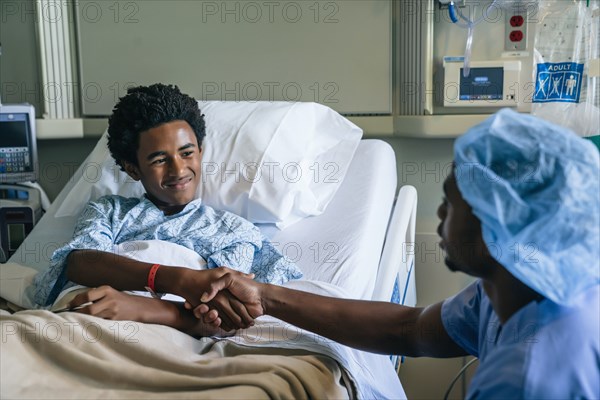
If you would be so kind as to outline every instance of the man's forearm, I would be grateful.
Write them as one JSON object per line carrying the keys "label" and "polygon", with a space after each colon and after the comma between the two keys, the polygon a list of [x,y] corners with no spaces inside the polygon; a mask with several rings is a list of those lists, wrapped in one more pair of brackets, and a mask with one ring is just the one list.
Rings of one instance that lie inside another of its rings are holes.
{"label": "man's forearm", "polygon": [[340,299],[321,296],[273,285],[261,285],[261,295],[265,312],[268,314],[352,347],[383,354],[400,354],[410,356],[427,356],[450,357],[465,354],[450,339],[441,324],[440,305],[433,306],[426,309],[401,306],[393,303]]}
{"label": "man's forearm", "polygon": [[[263,304],[267,314],[282,319],[300,327],[317,333],[342,343],[365,350],[381,353],[390,353],[390,349],[394,347],[405,347],[406,342],[401,335],[402,329],[397,329],[398,323],[393,321],[414,321],[418,315],[418,310],[409,308],[402,309],[399,313],[397,306],[382,302],[378,303],[336,299],[288,289],[272,285],[267,285],[262,292]],[[401,320],[391,317],[403,313]],[[407,353],[407,349],[403,349],[402,354]],[[407,331],[409,323],[405,322]]]}

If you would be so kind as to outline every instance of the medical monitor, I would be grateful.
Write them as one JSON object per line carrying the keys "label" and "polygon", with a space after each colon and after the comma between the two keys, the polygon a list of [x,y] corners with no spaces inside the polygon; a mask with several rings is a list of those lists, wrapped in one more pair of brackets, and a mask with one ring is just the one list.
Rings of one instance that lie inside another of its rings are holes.
{"label": "medical monitor", "polygon": [[504,69],[501,67],[495,67],[491,68],[485,67],[480,68],[472,68],[467,76],[465,76],[463,67],[460,70],[459,98],[461,101],[467,100],[503,100]]}
{"label": "medical monitor", "polygon": [[28,104],[21,104],[17,105],[0,105],[0,183],[19,183],[29,181],[35,181],[38,173],[38,167],[35,124],[35,111],[33,106]]}
{"label": "medical monitor", "polygon": [[465,72],[464,57],[444,57],[444,107],[517,107],[520,101],[519,97],[521,62],[512,60],[478,61],[470,61],[468,73]]}

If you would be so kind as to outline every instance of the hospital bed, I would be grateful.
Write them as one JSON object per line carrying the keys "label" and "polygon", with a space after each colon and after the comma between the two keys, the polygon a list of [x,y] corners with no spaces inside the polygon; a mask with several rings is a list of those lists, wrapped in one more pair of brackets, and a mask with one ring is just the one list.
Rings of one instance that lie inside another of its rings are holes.
{"label": "hospital bed", "polygon": [[[46,310],[31,309],[12,313],[2,311],[1,398],[346,398],[403,398],[404,394],[391,357],[367,353],[346,347],[268,316],[260,317],[254,326],[226,338],[194,338],[169,327],[125,321],[109,321],[74,313],[53,313]],[[414,187],[403,186],[396,195],[396,160],[392,148],[382,140],[359,140],[348,165],[345,177],[324,211],[319,215],[304,218],[282,229],[267,223],[258,224],[262,232],[303,271],[304,278],[284,284],[289,287],[331,296],[389,301],[412,305],[416,303],[413,248],[417,197]],[[28,296],[27,288],[36,272],[45,268],[52,251],[71,237],[76,216],[58,212],[81,186],[81,179],[71,179],[16,254],[4,265],[0,266],[1,280],[0,296],[12,303],[27,308],[35,308]],[[82,176],[86,161],[74,176]],[[159,252],[177,256],[177,250]]]}

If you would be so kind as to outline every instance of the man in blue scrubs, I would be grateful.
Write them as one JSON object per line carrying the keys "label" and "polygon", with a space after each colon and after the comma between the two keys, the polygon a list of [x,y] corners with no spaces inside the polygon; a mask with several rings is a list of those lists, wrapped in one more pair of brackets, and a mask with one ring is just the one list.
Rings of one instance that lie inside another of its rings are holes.
{"label": "man in blue scrubs", "polygon": [[[562,128],[528,115],[503,110],[472,129],[456,141],[454,171],[444,182],[444,199],[438,210],[440,245],[446,254],[445,263],[452,270],[466,273],[479,279],[452,298],[424,308],[412,308],[388,303],[335,299],[256,282],[229,273],[211,285],[211,291],[203,296],[202,301],[208,301],[220,290],[228,290],[244,303],[252,317],[268,314],[354,347],[379,353],[437,357],[476,356],[481,362],[467,394],[467,398],[600,399],[600,216],[599,153],[593,145]],[[207,306],[201,305],[194,312],[208,322]]]}

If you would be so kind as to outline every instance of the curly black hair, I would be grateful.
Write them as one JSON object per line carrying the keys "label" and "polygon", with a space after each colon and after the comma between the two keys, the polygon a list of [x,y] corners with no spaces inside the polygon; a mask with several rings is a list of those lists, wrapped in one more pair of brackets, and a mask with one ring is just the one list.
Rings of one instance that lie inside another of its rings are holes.
{"label": "curly black hair", "polygon": [[124,161],[137,166],[137,151],[139,144],[139,137],[140,133],[166,123],[178,120],[186,121],[192,128],[196,136],[199,146],[201,146],[205,133],[205,122],[202,114],[195,99],[181,92],[177,86],[158,83],[152,85],[129,88],[126,95],[120,98],[109,118],[108,137],[108,148],[116,163],[124,170]]}

